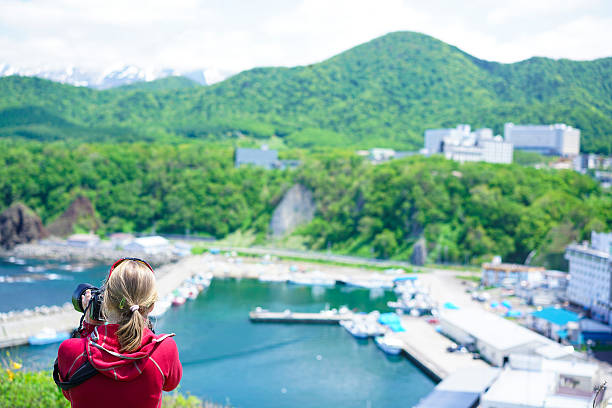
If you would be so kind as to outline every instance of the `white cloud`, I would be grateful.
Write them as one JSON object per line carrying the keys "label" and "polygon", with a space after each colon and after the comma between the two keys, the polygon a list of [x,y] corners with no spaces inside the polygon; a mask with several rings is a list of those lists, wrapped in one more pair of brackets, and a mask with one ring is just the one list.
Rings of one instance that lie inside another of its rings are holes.
{"label": "white cloud", "polygon": [[246,2],[239,0],[129,0],[107,0],[103,2],[87,0],[1,0],[0,5],[0,61],[21,66],[43,65],[56,66],[74,65],[89,68],[98,68],[120,63],[185,69],[206,68],[213,78],[222,78],[230,73],[258,66],[282,65],[287,66],[317,62],[359,44],[391,31],[408,30],[424,32],[460,48],[480,58],[505,62],[511,62],[537,55],[559,58],[588,59],[612,55],[612,3],[606,0],[514,0],[510,2],[435,0],[272,0]]}

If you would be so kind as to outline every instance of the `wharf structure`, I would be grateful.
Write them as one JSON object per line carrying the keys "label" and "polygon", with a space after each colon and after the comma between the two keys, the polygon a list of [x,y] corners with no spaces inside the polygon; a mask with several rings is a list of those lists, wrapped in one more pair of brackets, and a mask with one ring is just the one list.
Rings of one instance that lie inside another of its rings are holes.
{"label": "wharf structure", "polygon": [[513,159],[513,145],[505,140],[500,136],[493,136],[492,130],[487,128],[478,129],[471,133],[471,125],[461,124],[455,128],[443,129],[430,129],[425,131],[425,144],[424,149],[426,155],[439,154],[443,154],[446,158],[461,162],[471,162],[482,161],[492,163],[512,163]]}
{"label": "wharf structure", "polygon": [[512,123],[506,123],[504,126],[504,137],[508,142],[513,144],[515,149],[530,151],[542,154],[550,155],[569,156],[577,156],[580,152],[580,130],[564,124],[542,125],[516,125]]}

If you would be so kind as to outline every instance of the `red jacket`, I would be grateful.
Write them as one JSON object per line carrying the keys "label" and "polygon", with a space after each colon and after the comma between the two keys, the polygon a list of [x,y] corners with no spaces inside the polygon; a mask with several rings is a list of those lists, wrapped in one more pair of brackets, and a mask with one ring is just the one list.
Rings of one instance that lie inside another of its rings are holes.
{"label": "red jacket", "polygon": [[182,376],[182,369],[176,344],[172,338],[173,334],[156,335],[149,329],[144,330],[141,346],[138,350],[129,353],[121,352],[116,333],[119,326],[115,324],[96,326],[85,324],[84,337],[65,340],[59,347],[58,356],[58,367],[61,380],[65,381],[88,359],[99,373],[72,389],[63,392],[73,408],[85,407],[90,408],[128,407],[133,408],[154,408],[161,407],[162,391],[171,391],[177,387]]}

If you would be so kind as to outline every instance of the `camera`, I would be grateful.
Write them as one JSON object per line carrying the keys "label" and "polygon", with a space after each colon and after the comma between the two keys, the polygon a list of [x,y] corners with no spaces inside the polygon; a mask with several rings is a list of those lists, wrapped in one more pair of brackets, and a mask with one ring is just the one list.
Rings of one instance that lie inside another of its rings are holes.
{"label": "camera", "polygon": [[81,283],[76,288],[72,296],[72,303],[76,311],[83,313],[86,311],[81,301],[81,297],[85,292],[87,290],[91,290],[91,298],[88,309],[89,309],[89,315],[91,319],[100,321],[104,320],[102,312],[103,290],[100,289],[88,283]]}

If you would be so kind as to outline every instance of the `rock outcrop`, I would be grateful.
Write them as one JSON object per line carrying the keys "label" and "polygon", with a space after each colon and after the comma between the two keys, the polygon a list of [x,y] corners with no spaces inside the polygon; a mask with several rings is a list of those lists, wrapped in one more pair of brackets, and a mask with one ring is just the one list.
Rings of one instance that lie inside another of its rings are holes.
{"label": "rock outcrop", "polygon": [[46,237],[48,233],[45,229],[39,216],[32,210],[23,204],[19,203],[15,203],[0,214],[0,246],[10,250],[19,244],[26,243]]}
{"label": "rock outcrop", "polygon": [[297,184],[287,191],[274,211],[270,224],[270,230],[273,237],[278,237],[291,232],[298,226],[309,222],[313,219],[316,207],[311,191],[301,185]]}
{"label": "rock outcrop", "polygon": [[410,261],[413,265],[421,266],[425,265],[426,260],[427,256],[426,242],[424,238],[421,238],[414,244]]}
{"label": "rock outcrop", "polygon": [[60,237],[65,237],[74,233],[78,230],[83,231],[95,231],[101,226],[91,202],[87,197],[81,196],[77,196],[64,213],[47,227],[49,234]]}

